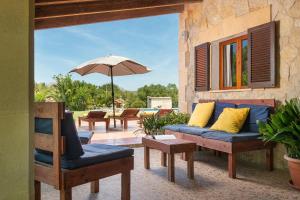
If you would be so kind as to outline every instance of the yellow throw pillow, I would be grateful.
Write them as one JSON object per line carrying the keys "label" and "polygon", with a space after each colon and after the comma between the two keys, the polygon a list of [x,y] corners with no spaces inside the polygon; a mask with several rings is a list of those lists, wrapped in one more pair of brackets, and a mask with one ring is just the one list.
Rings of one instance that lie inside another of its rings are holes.
{"label": "yellow throw pillow", "polygon": [[210,129],[215,130],[224,131],[230,133],[238,133],[242,127],[244,123],[247,118],[250,108],[241,108],[237,109],[233,108],[225,108],[221,114],[220,115],[218,119],[213,125]]}
{"label": "yellow throw pillow", "polygon": [[215,102],[210,102],[208,103],[198,103],[195,108],[188,123],[188,126],[198,126],[202,128],[206,126],[213,112],[214,108]]}

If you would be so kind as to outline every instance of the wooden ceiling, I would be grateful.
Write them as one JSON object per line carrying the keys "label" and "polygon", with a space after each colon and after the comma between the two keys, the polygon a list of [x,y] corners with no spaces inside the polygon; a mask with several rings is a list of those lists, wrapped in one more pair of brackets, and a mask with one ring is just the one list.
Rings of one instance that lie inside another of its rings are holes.
{"label": "wooden ceiling", "polygon": [[100,22],[134,18],[152,16],[175,13],[181,13],[184,9],[184,3],[189,3],[198,2],[202,0],[35,0],[35,29],[40,29],[53,28],[76,25]]}

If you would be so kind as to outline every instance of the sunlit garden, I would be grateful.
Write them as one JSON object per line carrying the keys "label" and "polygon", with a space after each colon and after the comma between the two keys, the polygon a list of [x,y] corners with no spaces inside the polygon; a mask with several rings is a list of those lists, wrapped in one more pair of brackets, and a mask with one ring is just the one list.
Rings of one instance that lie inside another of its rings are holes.
{"label": "sunlit garden", "polygon": [[[35,102],[65,102],[66,108],[72,111],[84,111],[112,107],[111,86],[109,83],[100,86],[85,82],[85,81],[74,80],[71,75],[58,75],[53,77],[53,83],[35,83]],[[126,87],[121,87],[117,85],[114,86],[115,92],[115,99],[122,99],[123,101],[119,107],[126,108],[147,108],[147,96],[158,97],[172,97],[172,108],[178,108],[178,90],[176,84],[169,84],[166,86],[158,84],[151,84],[139,88],[135,91],[126,90]],[[82,114],[82,112],[74,112],[75,116]]]}

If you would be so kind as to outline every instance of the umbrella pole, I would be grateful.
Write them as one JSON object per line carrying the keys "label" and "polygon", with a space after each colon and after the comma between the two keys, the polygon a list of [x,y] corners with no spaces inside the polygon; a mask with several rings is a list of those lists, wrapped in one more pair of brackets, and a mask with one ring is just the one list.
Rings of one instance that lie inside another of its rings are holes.
{"label": "umbrella pole", "polygon": [[114,126],[114,128],[116,128],[116,124],[115,113],[115,102],[114,91],[113,76],[113,66],[110,66],[111,78],[111,82],[112,96],[113,111]]}

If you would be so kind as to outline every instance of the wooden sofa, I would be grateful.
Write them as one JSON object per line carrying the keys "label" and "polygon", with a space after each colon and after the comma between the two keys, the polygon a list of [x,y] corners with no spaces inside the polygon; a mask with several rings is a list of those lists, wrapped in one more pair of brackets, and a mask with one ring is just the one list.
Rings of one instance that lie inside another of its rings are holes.
{"label": "wooden sofa", "polygon": [[[203,137],[198,135],[189,134],[178,131],[170,130],[166,129],[164,134],[174,134],[178,138],[189,140],[196,142],[198,146],[218,151],[219,152],[223,152],[228,154],[228,169],[229,177],[236,178],[236,154],[242,152],[252,151],[259,150],[266,150],[266,166],[270,171],[273,170],[273,149],[275,145],[274,143],[265,143],[261,140],[257,138],[255,139],[251,139],[243,141],[234,142],[230,142],[219,140]],[[246,100],[199,100],[199,103],[209,102],[213,101],[217,102],[228,103],[239,105],[243,104],[260,105],[269,106],[272,111],[275,107],[275,99],[248,99],[250,100],[244,99]]]}
{"label": "wooden sofa", "polygon": [[97,144],[93,144],[81,145],[72,115],[64,112],[64,107],[63,103],[35,103],[34,113],[35,117],[35,165],[34,163],[35,199],[37,200],[41,199],[41,182],[54,186],[60,193],[60,200],[72,200],[72,187],[91,182],[91,193],[99,193],[99,179],[104,178],[118,174],[121,174],[121,200],[130,200],[130,173],[134,166],[133,154],[133,150],[125,147]]}

